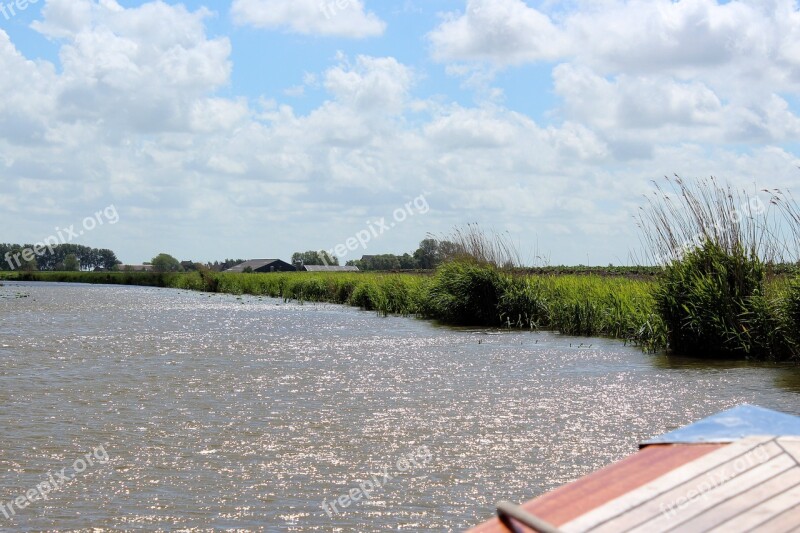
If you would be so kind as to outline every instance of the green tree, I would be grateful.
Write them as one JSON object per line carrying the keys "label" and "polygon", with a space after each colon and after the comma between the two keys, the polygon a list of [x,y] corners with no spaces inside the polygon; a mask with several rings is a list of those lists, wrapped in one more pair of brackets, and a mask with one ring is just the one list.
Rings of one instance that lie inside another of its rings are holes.
{"label": "green tree", "polygon": [[36,258],[34,258],[29,261],[24,261],[23,259],[21,270],[25,271],[26,272],[31,272],[39,270]]}
{"label": "green tree", "polygon": [[165,253],[161,253],[152,259],[151,263],[155,272],[178,272],[183,270],[180,263],[177,259],[170,255]]}
{"label": "green tree", "polygon": [[419,269],[434,269],[441,261],[439,249],[439,244],[437,240],[428,238],[421,241],[418,249],[413,253]]}
{"label": "green tree", "polygon": [[113,251],[109,249],[98,249],[97,254],[99,262],[98,266],[102,267],[108,270],[113,270],[116,266],[121,263],[118,259]]}
{"label": "green tree", "polygon": [[295,252],[292,256],[292,263],[295,264],[301,262],[305,265],[318,265],[337,266],[339,265],[339,261],[338,257],[333,256],[324,251],[318,251]]}
{"label": "green tree", "polygon": [[400,268],[406,270],[412,270],[417,268],[417,263],[414,257],[407,253],[406,253],[399,257]]}
{"label": "green tree", "polygon": [[438,258],[439,262],[452,260],[466,255],[464,248],[460,245],[447,240],[438,241]]}
{"label": "green tree", "polygon": [[80,262],[75,254],[68,254],[65,258],[63,264],[63,269],[66,271],[76,271],[80,270]]}
{"label": "green tree", "polygon": [[390,254],[383,254],[381,255],[377,255],[373,257],[371,262],[372,264],[370,270],[379,270],[381,271],[396,270],[401,267],[399,259],[396,255]]}

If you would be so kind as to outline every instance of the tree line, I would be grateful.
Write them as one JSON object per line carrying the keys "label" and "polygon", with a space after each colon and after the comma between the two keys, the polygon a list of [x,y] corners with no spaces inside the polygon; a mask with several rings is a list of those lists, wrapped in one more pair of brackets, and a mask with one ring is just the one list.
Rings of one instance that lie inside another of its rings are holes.
{"label": "tree line", "polygon": [[36,270],[49,271],[78,270],[92,270],[99,268],[110,270],[120,263],[113,251],[108,249],[100,249],[74,244],[60,244],[49,247],[35,246],[31,244],[17,244],[5,243],[0,245],[0,270],[6,271],[15,270]]}
{"label": "tree line", "polygon": [[[412,253],[394,254],[364,255],[361,259],[347,261],[346,266],[356,266],[362,271],[415,270],[429,270],[434,269],[444,261],[462,255],[464,251],[464,247],[450,241],[427,238],[420,242],[418,249]],[[336,266],[340,264],[338,258],[330,255],[324,251],[310,251],[293,253],[292,264]]]}
{"label": "tree line", "polygon": [[[0,270],[53,271],[70,271],[102,269],[112,271],[125,269],[113,251],[108,249],[98,249],[76,244],[63,244],[55,245],[50,248],[40,248],[36,254],[34,245],[0,244],[0,257],[5,258],[0,265]],[[347,266],[355,266],[364,271],[409,270],[427,270],[434,269],[445,260],[455,257],[463,253],[464,248],[450,241],[428,238],[421,241],[417,250],[412,253],[397,254],[364,255],[361,259],[348,261]],[[145,264],[160,272],[171,272],[205,270],[222,272],[246,261],[243,259],[227,259],[203,264],[192,261],[180,261],[167,253],[161,253]],[[340,263],[338,258],[323,251],[318,251],[295,252],[291,258],[292,264],[338,266]]]}

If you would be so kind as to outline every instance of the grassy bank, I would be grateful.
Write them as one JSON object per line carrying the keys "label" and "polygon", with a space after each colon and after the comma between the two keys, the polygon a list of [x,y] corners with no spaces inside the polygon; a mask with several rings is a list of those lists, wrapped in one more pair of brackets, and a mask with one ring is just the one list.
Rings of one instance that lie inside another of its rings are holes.
{"label": "grassy bank", "polygon": [[[45,272],[15,273],[7,279],[39,281],[152,286],[221,293],[260,295],[304,302],[326,302],[349,305],[384,314],[415,316],[453,325],[560,331],[565,334],[580,336],[598,336],[622,339],[650,352],[676,346],[682,354],[713,356],[709,348],[696,339],[709,338],[709,328],[727,313],[734,326],[720,326],[712,338],[718,346],[735,341],[744,347],[737,356],[770,359],[796,360],[800,344],[800,281],[790,276],[771,277],[765,284],[762,299],[747,298],[742,300],[741,309],[724,309],[719,302],[709,300],[707,277],[696,278],[688,289],[669,284],[672,268],[660,276],[646,277],[512,273],[472,262],[445,263],[433,274],[349,273],[286,273],[252,274],[202,272],[180,273],[133,273]],[[676,289],[688,299],[674,304],[682,310],[678,319],[675,312],[664,308],[665,294],[671,298]],[[697,309],[690,323],[683,317],[687,310]],[[761,342],[767,348],[757,352],[748,347]],[[736,338],[726,336],[730,327],[739,328]]]}
{"label": "grassy bank", "polygon": [[217,273],[49,272],[14,273],[9,279],[60,282],[151,286],[234,294],[262,295],[290,300],[345,304],[385,314],[411,315],[438,320],[446,324],[556,330],[573,335],[614,337],[637,343],[650,350],[665,347],[666,334],[659,318],[655,315],[651,281],[593,275],[548,275],[510,274],[491,267],[467,263],[451,263],[440,268],[434,275],[371,273],[287,273],[253,274]]}

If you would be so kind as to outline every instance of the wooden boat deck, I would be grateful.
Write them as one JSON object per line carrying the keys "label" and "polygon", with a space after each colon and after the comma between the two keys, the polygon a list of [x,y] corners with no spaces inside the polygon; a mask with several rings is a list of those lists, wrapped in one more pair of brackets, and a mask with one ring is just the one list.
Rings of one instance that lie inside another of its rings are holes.
{"label": "wooden boat deck", "polygon": [[[635,455],[532,501],[521,508],[569,533],[588,532],[652,532],[761,531],[765,532],[800,531],[800,437],[751,437],[729,444],[658,445],[645,448]],[[511,528],[495,519],[473,529],[471,533],[488,533],[532,530],[511,520]]]}

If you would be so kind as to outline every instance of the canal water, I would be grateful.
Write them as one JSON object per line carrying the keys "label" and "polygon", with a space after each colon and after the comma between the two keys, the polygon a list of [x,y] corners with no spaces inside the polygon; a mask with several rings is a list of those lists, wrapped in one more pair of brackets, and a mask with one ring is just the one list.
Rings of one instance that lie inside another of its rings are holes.
{"label": "canal water", "polygon": [[636,451],[638,442],[743,402],[800,415],[800,369],[790,366],[700,362],[650,355],[612,340],[567,337],[556,334],[447,328],[413,318],[387,317],[335,305],[286,303],[266,298],[197,293],[163,289],[55,284],[5,283],[0,294],[0,531],[88,529],[102,530],[413,531],[457,531],[490,517],[498,500],[524,501]]}

